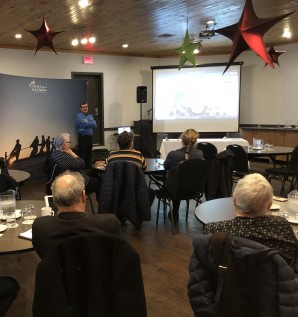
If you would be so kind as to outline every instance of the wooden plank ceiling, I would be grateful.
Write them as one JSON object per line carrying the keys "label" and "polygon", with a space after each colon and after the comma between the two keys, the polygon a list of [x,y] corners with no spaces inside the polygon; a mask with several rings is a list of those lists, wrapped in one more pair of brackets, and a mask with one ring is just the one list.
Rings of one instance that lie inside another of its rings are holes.
{"label": "wooden plank ceiling", "polygon": [[[24,30],[36,30],[40,28],[44,16],[51,31],[64,31],[54,38],[54,46],[58,53],[64,51],[90,52],[121,55],[155,57],[165,57],[178,56],[176,49],[182,45],[187,26],[192,39],[198,40],[200,32],[205,30],[207,21],[212,20],[216,21],[215,29],[224,27],[238,22],[242,13],[245,2],[244,0],[138,0],[89,0],[90,4],[85,9],[81,9],[78,4],[78,0],[48,0],[43,2],[39,0],[7,0],[1,1],[0,22],[0,48],[19,48],[35,50],[36,46],[36,39]],[[298,13],[296,12],[278,23],[267,32],[264,39],[267,46],[294,43],[298,42]],[[261,18],[272,17],[298,10],[298,0],[252,0],[256,15]],[[210,39],[202,39],[201,55],[230,54],[232,41],[225,37],[217,34]],[[82,35],[93,33],[97,41],[92,45],[79,45],[75,47],[71,45],[71,40],[76,37],[80,39]],[[282,34],[286,26],[292,33],[292,39],[283,38]],[[22,33],[22,38],[18,40],[13,36],[17,33]],[[123,43],[129,43],[128,48],[122,49]]]}

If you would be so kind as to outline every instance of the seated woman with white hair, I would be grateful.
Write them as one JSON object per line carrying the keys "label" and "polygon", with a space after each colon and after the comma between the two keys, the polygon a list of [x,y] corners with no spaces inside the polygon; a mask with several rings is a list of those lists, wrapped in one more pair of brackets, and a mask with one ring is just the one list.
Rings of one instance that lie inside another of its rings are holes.
{"label": "seated woman with white hair", "polygon": [[273,194],[272,188],[268,181],[260,174],[254,173],[246,176],[238,182],[233,194],[235,210],[235,218],[231,220],[207,223],[204,228],[203,234],[212,234],[216,232],[226,232],[231,236],[243,237],[255,241],[280,252],[280,254],[287,262],[291,268],[295,270],[296,260],[298,253],[298,242],[291,225],[284,217],[267,214],[272,204]]}

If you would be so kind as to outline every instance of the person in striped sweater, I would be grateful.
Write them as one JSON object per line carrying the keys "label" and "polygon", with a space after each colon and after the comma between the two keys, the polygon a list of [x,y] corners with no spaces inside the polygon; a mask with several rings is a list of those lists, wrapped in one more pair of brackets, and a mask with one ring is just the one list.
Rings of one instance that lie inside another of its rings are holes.
{"label": "person in striped sweater", "polygon": [[[147,166],[145,159],[141,152],[137,150],[133,149],[134,134],[131,132],[124,131],[117,137],[117,142],[119,146],[119,150],[114,150],[110,152],[107,161],[108,164],[118,161],[128,161],[133,163],[138,166],[142,171],[146,170]],[[151,206],[155,198],[155,192],[152,188],[148,187],[148,191],[150,203]]]}
{"label": "person in striped sweater", "polygon": [[123,160],[132,162],[133,163],[143,170],[145,170],[147,166],[146,163],[145,159],[140,151],[133,149],[134,134],[131,132],[124,131],[117,137],[117,142],[119,146],[119,150],[114,150],[109,153],[108,159],[108,163],[110,163]]}

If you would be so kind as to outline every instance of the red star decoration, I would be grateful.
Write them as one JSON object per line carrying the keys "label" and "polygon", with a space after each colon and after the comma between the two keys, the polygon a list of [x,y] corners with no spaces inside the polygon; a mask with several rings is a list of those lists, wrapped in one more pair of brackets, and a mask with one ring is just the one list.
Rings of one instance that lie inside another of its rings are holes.
{"label": "red star decoration", "polygon": [[56,32],[51,32],[44,18],[41,27],[37,30],[29,31],[31,30],[25,30],[27,31],[36,37],[37,41],[37,45],[36,50],[34,55],[36,55],[37,52],[41,47],[46,46],[50,48],[57,54],[56,50],[55,50],[53,42],[53,38],[58,34],[63,32],[64,31]]}
{"label": "red star decoration", "polygon": [[236,58],[245,50],[250,48],[265,61],[269,65],[274,68],[273,63],[268,53],[267,53],[263,39],[263,35],[273,26],[280,21],[294,12],[287,13],[277,17],[267,18],[258,18],[255,13],[252,3],[252,0],[246,0],[245,6],[243,10],[242,15],[238,23],[232,25],[227,27],[216,30],[214,31],[229,38],[233,41],[233,45],[231,54],[230,59],[224,72],[225,73],[226,71]]}
{"label": "red star decoration", "polygon": [[[273,63],[278,64],[276,65],[280,66],[279,63],[278,59],[281,54],[282,56],[282,54],[287,52],[283,51],[275,51],[274,47],[272,45],[268,52],[269,55]],[[266,62],[265,67],[268,65]]]}

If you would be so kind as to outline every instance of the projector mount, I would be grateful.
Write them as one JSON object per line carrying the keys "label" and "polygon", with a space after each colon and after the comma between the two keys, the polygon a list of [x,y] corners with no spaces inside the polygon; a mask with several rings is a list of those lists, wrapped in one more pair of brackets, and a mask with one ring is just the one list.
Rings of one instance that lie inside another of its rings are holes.
{"label": "projector mount", "polygon": [[206,23],[206,29],[202,31],[199,33],[199,37],[203,39],[210,39],[215,36],[215,31],[214,31],[216,24],[216,23],[213,24],[213,28],[211,30],[209,27],[208,23]]}

